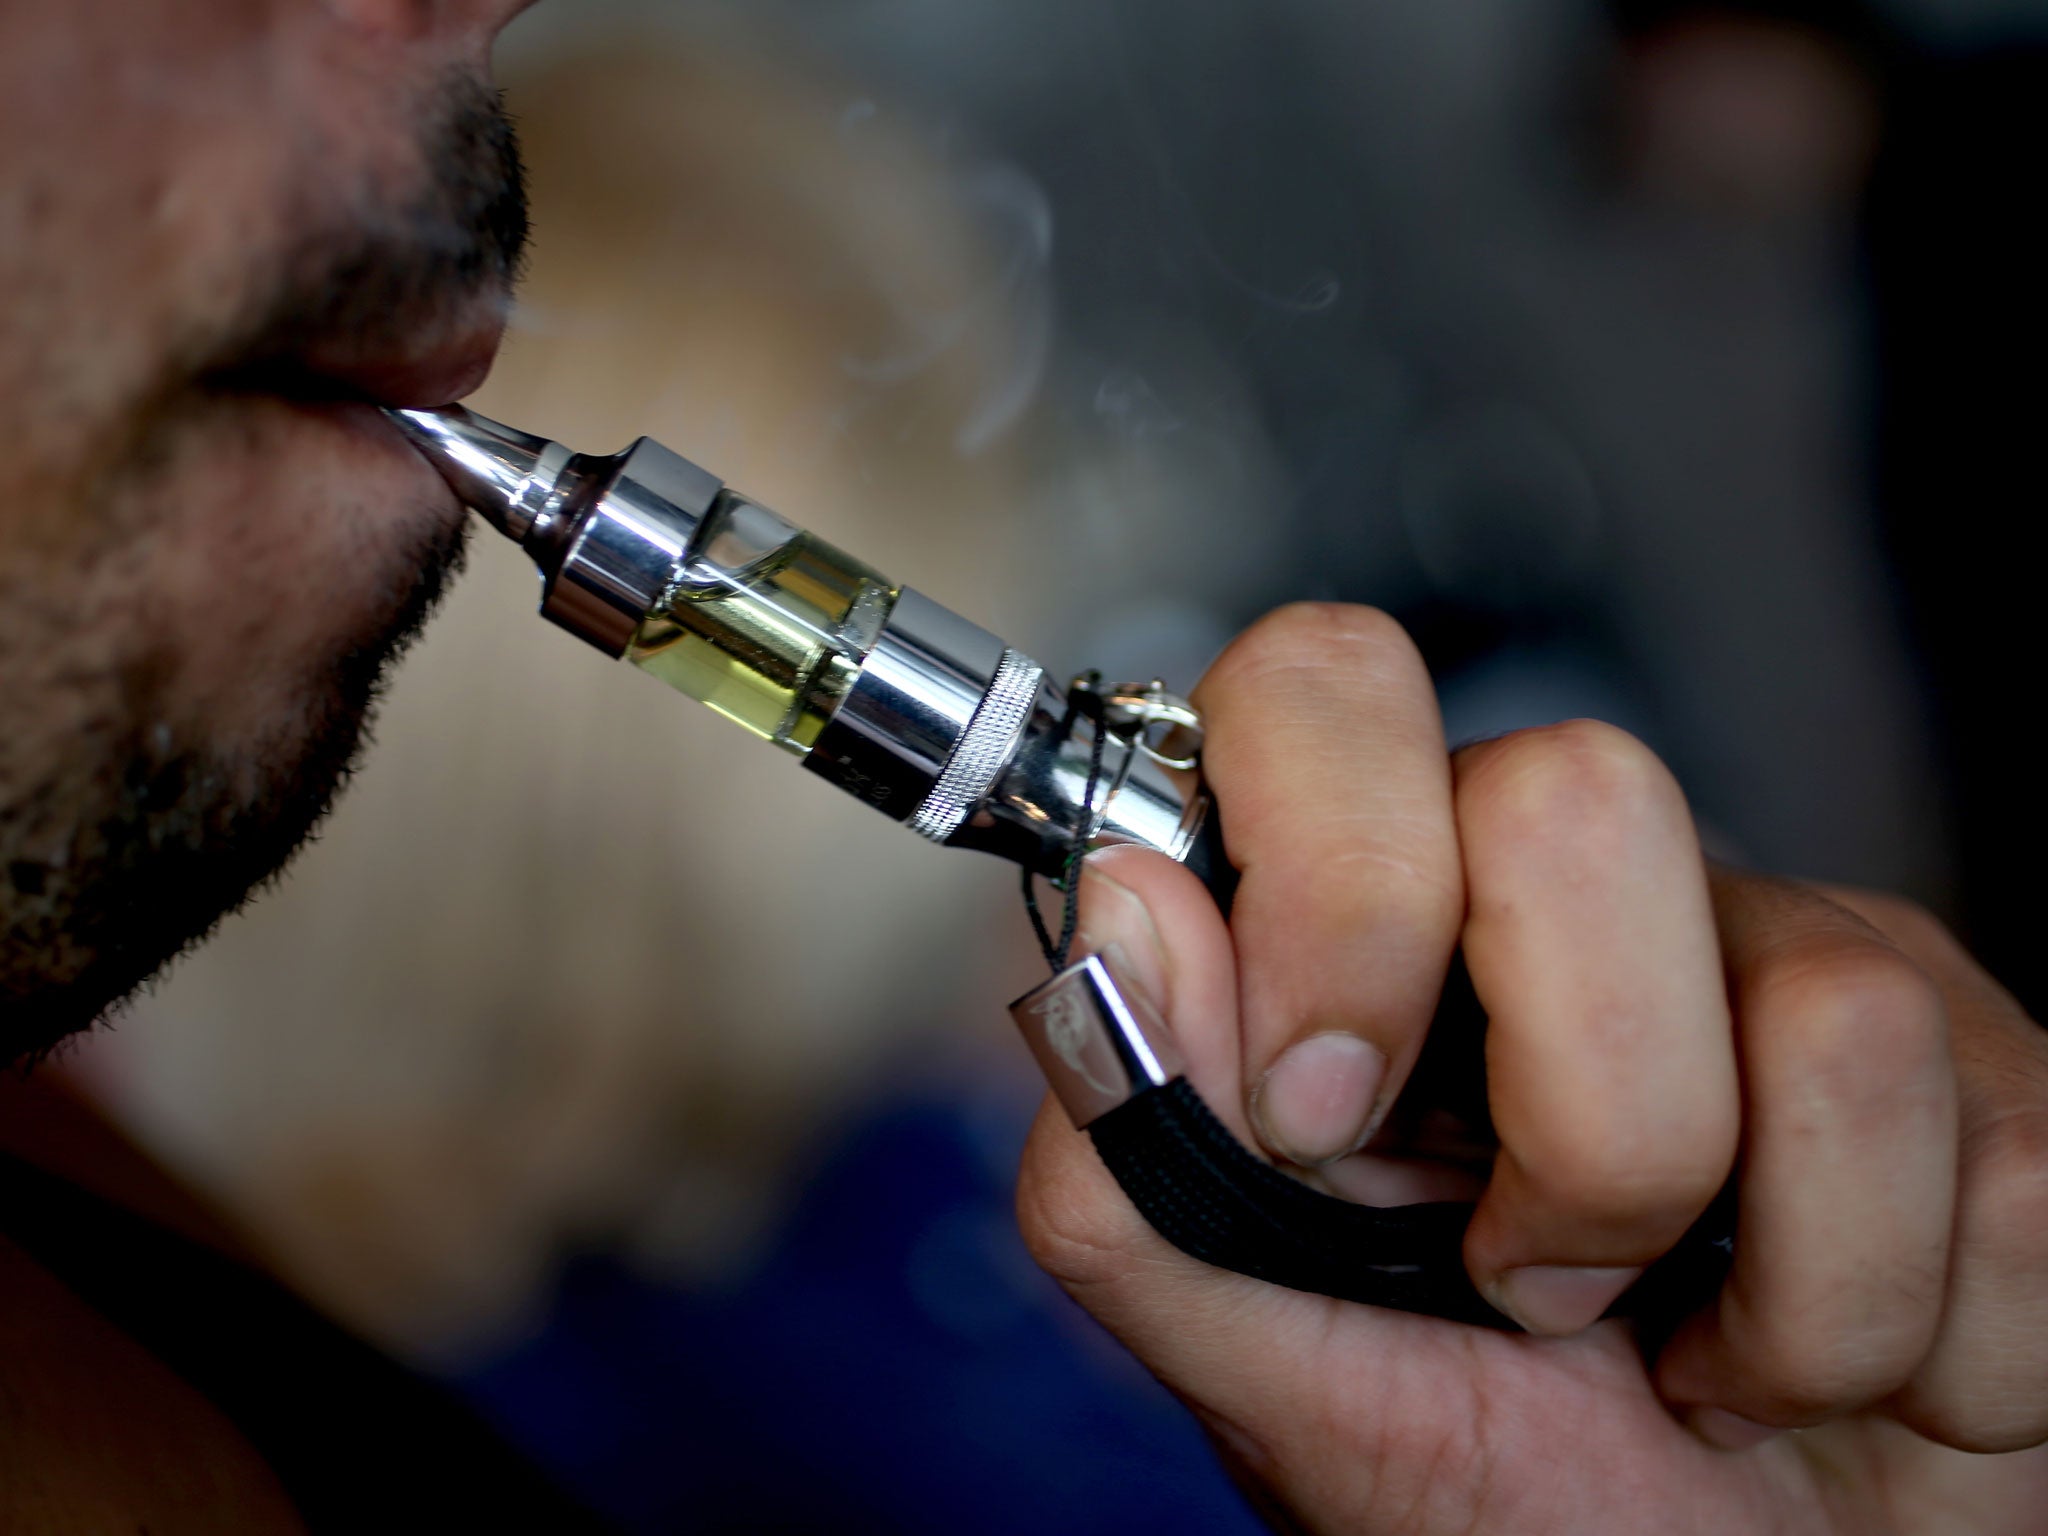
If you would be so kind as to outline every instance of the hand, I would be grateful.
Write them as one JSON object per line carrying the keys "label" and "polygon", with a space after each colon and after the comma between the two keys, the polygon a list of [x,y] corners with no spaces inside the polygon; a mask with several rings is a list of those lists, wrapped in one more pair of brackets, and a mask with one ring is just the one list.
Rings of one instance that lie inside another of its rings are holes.
{"label": "hand", "polygon": [[[1055,1104],[1043,1109],[1026,1155],[1019,1215],[1038,1260],[1193,1408],[1256,1497],[1311,1529],[1365,1533],[2039,1531],[2048,1502],[2048,1439],[2048,1039],[1931,918],[1901,902],[1706,867],[1682,793],[1652,753],[1618,730],[1584,722],[1519,733],[1447,756],[1428,676],[1399,626],[1371,610],[1306,605],[1274,614],[1232,645],[1201,687],[1209,773],[1242,882],[1228,927],[1193,875],[1157,855],[1125,848],[1089,858],[1082,885],[1083,948],[1110,949],[1169,1022],[1204,1098],[1236,1131],[1331,1190],[1381,1202],[1470,1196],[1474,1181],[1454,1163],[1395,1159],[1379,1128],[1420,1047],[1457,945],[1488,1015],[1488,1094],[1499,1145],[1464,1246],[1474,1283],[1532,1335],[1504,1334],[1280,1289],[1185,1258],[1149,1230]],[[1696,1220],[1733,1169],[1741,1202],[1734,1268],[1714,1304],[1685,1323],[1649,1363],[1629,1325],[1594,1319]]]}

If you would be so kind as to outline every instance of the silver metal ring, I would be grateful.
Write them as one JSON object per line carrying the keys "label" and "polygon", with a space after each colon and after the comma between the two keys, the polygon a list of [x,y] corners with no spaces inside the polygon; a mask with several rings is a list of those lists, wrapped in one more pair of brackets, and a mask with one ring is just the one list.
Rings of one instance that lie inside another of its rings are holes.
{"label": "silver metal ring", "polygon": [[1011,759],[1045,673],[1036,662],[1018,651],[1006,649],[1000,658],[993,680],[948,758],[935,785],[908,821],[910,828],[933,842],[942,843],[958,829],[971,810],[990,790]]}

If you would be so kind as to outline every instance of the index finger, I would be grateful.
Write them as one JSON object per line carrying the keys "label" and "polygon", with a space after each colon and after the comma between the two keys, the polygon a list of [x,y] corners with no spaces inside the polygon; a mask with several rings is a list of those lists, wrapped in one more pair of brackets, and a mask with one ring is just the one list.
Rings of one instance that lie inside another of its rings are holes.
{"label": "index finger", "polygon": [[1373,609],[1333,604],[1301,604],[1279,610],[1252,627],[1224,652],[1195,693],[1208,728],[1204,770],[1217,797],[1228,855],[1241,874],[1231,926],[1239,960],[1244,1062],[1252,1122],[1269,1152],[1300,1164],[1323,1164],[1359,1149],[1376,1129],[1419,1054],[1457,940],[1464,902],[1447,752],[1433,688],[1417,649],[1396,621]]}

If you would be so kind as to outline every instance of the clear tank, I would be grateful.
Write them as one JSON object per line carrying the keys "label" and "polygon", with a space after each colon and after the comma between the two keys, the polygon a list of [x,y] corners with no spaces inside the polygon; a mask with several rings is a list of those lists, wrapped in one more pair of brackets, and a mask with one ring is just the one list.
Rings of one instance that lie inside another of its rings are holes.
{"label": "clear tank", "polygon": [[886,577],[744,496],[723,492],[704,520],[678,578],[644,619],[627,653],[635,664],[750,730],[800,756],[808,752],[853,681],[896,600],[899,590]]}

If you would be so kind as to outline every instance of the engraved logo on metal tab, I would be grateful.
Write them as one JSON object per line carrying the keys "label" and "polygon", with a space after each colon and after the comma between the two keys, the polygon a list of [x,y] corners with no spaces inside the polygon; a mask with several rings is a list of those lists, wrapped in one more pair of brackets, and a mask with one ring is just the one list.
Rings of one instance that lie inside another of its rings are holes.
{"label": "engraved logo on metal tab", "polygon": [[1112,1094],[1121,1092],[1125,1084],[1104,1082],[1097,1075],[1088,1059],[1090,1045],[1099,1031],[1079,988],[1053,989],[1034,1009],[1041,1022],[1045,1040],[1066,1067],[1099,1093]]}

